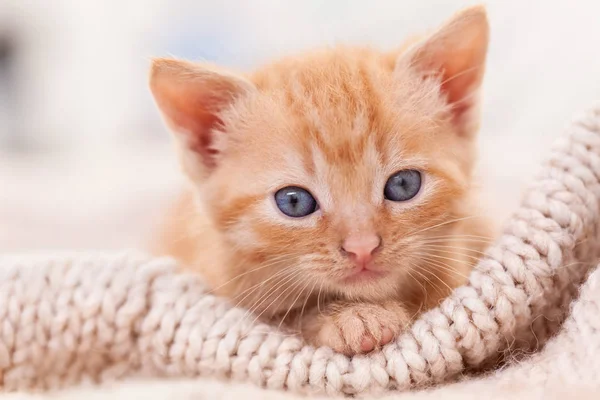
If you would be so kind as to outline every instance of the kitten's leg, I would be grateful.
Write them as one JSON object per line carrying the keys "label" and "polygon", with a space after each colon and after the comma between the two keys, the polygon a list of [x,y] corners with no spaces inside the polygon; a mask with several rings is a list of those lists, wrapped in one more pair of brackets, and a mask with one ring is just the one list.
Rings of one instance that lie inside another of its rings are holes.
{"label": "kitten's leg", "polygon": [[392,341],[410,322],[410,316],[404,307],[397,301],[386,301],[379,304],[338,302],[327,305],[320,312],[314,309],[302,317],[301,331],[304,336],[309,343],[316,346],[328,346],[336,351],[349,355],[369,352]]}

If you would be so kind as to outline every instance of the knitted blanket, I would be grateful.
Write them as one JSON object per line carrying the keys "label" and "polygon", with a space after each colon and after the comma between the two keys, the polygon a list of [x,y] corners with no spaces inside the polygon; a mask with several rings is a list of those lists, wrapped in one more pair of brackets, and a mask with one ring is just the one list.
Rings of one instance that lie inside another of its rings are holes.
{"label": "knitted blanket", "polygon": [[[521,363],[477,379],[465,379],[461,382],[424,391],[383,394],[369,398],[381,400],[432,400],[436,399],[477,400],[483,398],[491,400],[509,399],[514,400],[542,399],[547,400],[571,398],[581,400],[596,400],[600,392],[600,343],[600,270],[592,274],[583,288],[579,299],[573,305],[570,316],[557,336],[549,342],[542,352]],[[306,397],[289,392],[268,391],[252,385],[201,378],[172,381],[161,380],[157,381],[137,380],[108,385],[99,388],[87,386],[48,394],[27,394],[17,393],[4,396],[5,400],[127,400],[140,398],[147,400],[195,399],[228,400],[234,399],[255,400],[300,400]],[[317,396],[314,400],[326,400],[326,396]]]}
{"label": "knitted blanket", "polygon": [[[468,284],[455,290],[440,306],[421,315],[403,335],[376,353],[349,358],[325,348],[312,348],[296,337],[280,332],[274,327],[248,321],[243,311],[208,293],[199,277],[179,273],[173,260],[151,259],[137,253],[64,255],[41,257],[0,256],[0,383],[5,391],[61,388],[86,382],[100,383],[119,379],[209,377],[304,394],[379,394],[386,391],[428,387],[460,378],[468,381],[439,388],[438,395],[456,390],[477,391],[483,385],[494,390],[547,389],[549,384],[600,385],[600,271],[589,275],[600,253],[599,221],[600,177],[600,108],[595,108],[574,122],[556,146],[537,178],[525,194],[521,206],[506,223],[502,236],[491,246],[471,274]],[[177,383],[165,383],[176,393]]]}

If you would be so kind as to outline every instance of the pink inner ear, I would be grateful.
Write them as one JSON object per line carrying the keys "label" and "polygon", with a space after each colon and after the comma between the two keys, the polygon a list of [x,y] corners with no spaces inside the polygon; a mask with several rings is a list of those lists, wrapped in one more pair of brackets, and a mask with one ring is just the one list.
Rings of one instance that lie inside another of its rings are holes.
{"label": "pink inner ear", "polygon": [[442,84],[441,90],[447,95],[448,102],[452,107],[452,111],[456,119],[460,119],[463,114],[472,107],[476,100],[473,96],[481,78],[481,72],[478,70],[483,68],[483,65],[473,65],[469,54],[459,54],[452,57],[455,58],[451,62],[444,65]]}
{"label": "pink inner ear", "polygon": [[168,123],[183,143],[192,151],[198,155],[201,162],[208,169],[214,168],[217,163],[218,150],[214,146],[214,130],[220,128],[223,122],[218,115],[219,111],[226,106],[231,93],[219,93],[223,96],[218,96],[211,92],[211,82],[204,82],[200,85],[193,81],[183,82],[176,80],[168,80],[161,85],[157,84],[155,90],[157,101],[165,116]]}
{"label": "pink inner ear", "polygon": [[434,42],[428,46],[424,47],[417,64],[421,64],[423,69],[427,71],[438,71],[441,75],[441,91],[445,95],[450,106],[455,125],[462,131],[468,131],[472,116],[468,114],[478,102],[477,92],[482,80],[484,69],[487,37],[479,35],[466,35],[450,40],[442,40],[438,43]]}
{"label": "pink inner ear", "polygon": [[451,109],[455,124],[461,133],[469,135],[474,132],[478,118],[473,112],[478,101],[477,93],[483,79],[489,34],[489,29],[485,12],[482,7],[476,6],[465,10],[458,14],[424,42],[409,56],[410,65],[414,66],[427,74],[434,73],[440,74],[442,93],[446,96],[447,102]]}
{"label": "pink inner ear", "polygon": [[181,143],[189,150],[190,155],[198,159],[198,164],[202,166],[203,173],[211,170],[216,166],[223,141],[217,135],[222,134],[224,124],[220,113],[227,109],[239,96],[254,89],[253,85],[248,81],[231,73],[209,66],[171,59],[162,59],[154,62],[151,73],[150,86],[156,101],[164,116],[167,123]]}
{"label": "pink inner ear", "polygon": [[208,107],[200,99],[184,101],[186,99],[178,100],[171,98],[170,104],[163,104],[162,109],[166,116],[169,124],[183,143],[187,146],[188,149],[198,154],[201,161],[206,168],[212,168],[216,166],[216,159],[219,152],[214,146],[214,129],[219,128],[222,124],[222,120],[218,117],[217,112],[210,112]]}
{"label": "pink inner ear", "polygon": [[204,165],[209,169],[216,167],[219,150],[214,147],[214,129],[222,125],[222,121],[214,114],[206,114],[200,118],[203,122],[200,123],[196,130],[191,132],[192,137],[191,137],[188,145],[191,150],[199,154]]}

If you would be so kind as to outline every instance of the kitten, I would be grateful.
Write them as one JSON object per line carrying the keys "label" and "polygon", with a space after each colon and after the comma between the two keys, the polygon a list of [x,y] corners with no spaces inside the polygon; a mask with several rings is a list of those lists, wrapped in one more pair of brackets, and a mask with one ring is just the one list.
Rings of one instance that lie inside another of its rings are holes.
{"label": "kitten", "polygon": [[454,287],[463,284],[489,238],[489,223],[478,215],[473,176],[478,125],[478,91],[481,86],[488,41],[488,22],[483,6],[463,10],[430,36],[395,51],[381,52],[368,48],[335,47],[280,60],[246,75],[212,65],[167,59],[153,61],[150,88],[169,128],[174,132],[183,169],[190,179],[191,189],[183,195],[163,233],[159,253],[173,255],[189,268],[202,274],[214,291],[262,317],[285,322],[301,330],[309,343],[328,346],[347,354],[367,352],[391,341],[418,313],[439,303]]}

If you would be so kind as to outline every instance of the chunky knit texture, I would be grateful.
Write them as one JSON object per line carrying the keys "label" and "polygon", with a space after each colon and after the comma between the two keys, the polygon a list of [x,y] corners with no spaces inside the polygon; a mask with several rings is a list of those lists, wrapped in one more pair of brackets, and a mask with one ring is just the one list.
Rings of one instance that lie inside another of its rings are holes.
{"label": "chunky knit texture", "polygon": [[[600,391],[600,319],[600,269],[596,270],[582,287],[580,298],[574,302],[569,317],[560,331],[541,351],[528,359],[479,378],[468,377],[460,382],[436,387],[428,390],[402,393],[390,392],[386,394],[360,396],[373,400],[479,400],[483,396],[489,400],[512,399],[529,400],[533,399],[558,400],[569,398],[581,400],[596,400]],[[254,400],[302,400],[307,397],[297,393],[265,390],[249,384],[196,377],[192,379],[162,380],[128,380],[100,387],[90,386],[76,387],[49,393],[15,393],[3,395],[4,400],[123,400],[138,399],[151,400],[194,399],[229,400],[233,399]],[[310,397],[315,400],[325,400],[327,396]]]}
{"label": "chunky knit texture", "polygon": [[[492,245],[472,273],[468,284],[457,289],[438,307],[422,315],[406,333],[380,351],[368,355],[349,358],[325,348],[314,349],[296,338],[244,317],[245,310],[232,308],[228,303],[207,293],[199,277],[177,273],[175,263],[166,259],[151,259],[132,253],[117,255],[88,254],[47,257],[0,257],[0,376],[4,390],[62,387],[90,379],[96,382],[135,376],[168,376],[177,377],[216,376],[250,382],[265,387],[301,392],[335,394],[376,393],[391,389],[403,390],[447,381],[462,372],[481,371],[500,365],[502,355],[534,352],[558,331],[600,250],[598,225],[600,190],[600,108],[594,109],[575,122],[555,148],[550,159],[523,198],[522,206],[506,224],[503,235]],[[599,331],[586,329],[566,343],[576,353]],[[584,302],[582,314],[590,316]]]}

